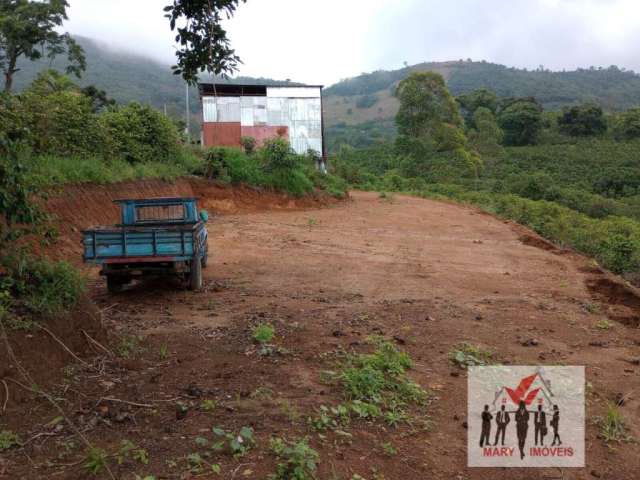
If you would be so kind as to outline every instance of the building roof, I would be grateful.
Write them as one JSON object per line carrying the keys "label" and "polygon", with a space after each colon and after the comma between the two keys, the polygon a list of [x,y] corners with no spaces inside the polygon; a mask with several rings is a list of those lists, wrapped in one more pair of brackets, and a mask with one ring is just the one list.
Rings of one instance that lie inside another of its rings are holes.
{"label": "building roof", "polygon": [[260,85],[238,84],[223,84],[202,83],[198,84],[200,96],[267,96],[267,88],[317,88],[322,89],[324,85],[304,85],[280,84]]}

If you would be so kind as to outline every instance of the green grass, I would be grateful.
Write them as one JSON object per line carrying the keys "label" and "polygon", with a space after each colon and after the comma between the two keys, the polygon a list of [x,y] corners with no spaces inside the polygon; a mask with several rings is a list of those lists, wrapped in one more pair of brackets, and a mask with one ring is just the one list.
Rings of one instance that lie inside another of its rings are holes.
{"label": "green grass", "polygon": [[270,343],[273,339],[275,335],[275,331],[273,327],[269,324],[263,324],[258,325],[253,329],[252,336],[257,343],[262,344]]}
{"label": "green grass", "polygon": [[149,162],[132,164],[124,160],[116,160],[106,161],[98,157],[90,157],[72,156],[64,157],[49,155],[41,155],[32,158],[29,166],[32,179],[39,184],[45,186],[75,183],[88,183],[106,184],[127,181],[132,181],[147,178],[158,178],[164,180],[173,180],[181,176],[192,174],[201,168],[202,159],[184,149],[172,162]]}
{"label": "green grass", "polygon": [[612,402],[608,402],[605,416],[599,420],[600,428],[600,436],[604,439],[606,443],[628,441],[631,439],[622,414],[618,405]]}

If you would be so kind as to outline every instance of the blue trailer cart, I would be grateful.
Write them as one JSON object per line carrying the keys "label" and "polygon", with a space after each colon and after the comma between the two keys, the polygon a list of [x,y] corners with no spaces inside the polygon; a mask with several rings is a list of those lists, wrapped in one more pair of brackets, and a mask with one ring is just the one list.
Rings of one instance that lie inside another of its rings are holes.
{"label": "blue trailer cart", "polygon": [[151,198],[115,200],[121,210],[121,223],[113,226],[99,226],[83,231],[84,262],[102,266],[100,274],[106,277],[109,292],[118,292],[133,279],[149,275],[171,275],[180,277],[190,289],[197,290],[202,287],[202,268],[206,267],[208,258],[207,231],[205,224],[209,218],[205,210],[198,212],[197,198]]}

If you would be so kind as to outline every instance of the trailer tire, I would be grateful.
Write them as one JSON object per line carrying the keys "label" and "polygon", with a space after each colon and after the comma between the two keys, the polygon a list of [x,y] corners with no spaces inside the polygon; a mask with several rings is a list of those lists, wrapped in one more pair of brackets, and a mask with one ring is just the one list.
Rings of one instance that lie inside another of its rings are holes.
{"label": "trailer tire", "polygon": [[118,293],[122,291],[125,283],[120,277],[112,275],[106,275],[107,285],[107,289],[109,293]]}
{"label": "trailer tire", "polygon": [[201,260],[202,268],[207,268],[208,264],[208,247],[207,247]]}
{"label": "trailer tire", "polygon": [[191,261],[191,270],[189,280],[189,289],[195,291],[199,291],[202,287],[202,263],[200,259]]}

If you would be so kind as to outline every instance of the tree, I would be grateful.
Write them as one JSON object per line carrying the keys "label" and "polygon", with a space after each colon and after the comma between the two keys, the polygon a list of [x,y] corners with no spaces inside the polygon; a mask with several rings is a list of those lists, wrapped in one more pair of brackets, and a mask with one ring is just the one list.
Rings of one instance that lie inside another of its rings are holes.
{"label": "tree", "polygon": [[66,76],[54,70],[45,70],[39,74],[30,87],[21,94],[17,110],[22,123],[25,127],[26,133],[23,139],[28,141],[34,153],[61,155],[87,154],[101,149],[104,130],[98,127],[97,118],[93,113],[91,99],[82,93],[81,89]]}
{"label": "tree", "polygon": [[615,122],[614,133],[617,140],[628,140],[640,138],[640,108],[632,108],[620,114]]}
{"label": "tree", "polygon": [[247,0],[173,0],[173,4],[165,7],[166,16],[169,20],[171,30],[177,30],[175,41],[181,45],[176,54],[178,61],[173,68],[174,74],[181,75],[189,84],[195,84],[198,80],[198,74],[205,71],[214,75],[225,75],[236,71],[240,60],[231,47],[225,31],[222,27],[221,22],[224,14],[228,19],[233,16],[239,4]]}
{"label": "tree", "polygon": [[564,107],[557,120],[560,131],[572,136],[589,136],[598,135],[604,133],[608,127],[601,107],[592,103],[586,103],[582,105],[569,107]]}
{"label": "tree", "polygon": [[400,103],[399,111],[395,117],[399,135],[414,138],[427,137],[433,139],[437,131],[442,128],[443,124],[448,124],[458,127],[462,125],[462,119],[455,101],[447,89],[444,79],[440,74],[433,72],[414,72],[400,82],[396,90],[396,96]]}
{"label": "tree", "polygon": [[397,146],[399,151],[407,155],[401,164],[406,175],[431,177],[434,168],[439,168],[438,164],[445,165],[446,170],[455,165],[461,165],[476,176],[481,166],[481,160],[475,152],[466,149],[467,139],[461,127],[463,123],[457,103],[448,90],[443,77],[436,72],[414,72],[400,82],[395,93],[401,104],[395,120],[398,128]]}
{"label": "tree", "polygon": [[496,113],[498,106],[498,99],[495,93],[487,89],[482,88],[460,96],[456,97],[456,99],[462,110],[466,125],[470,128],[476,127],[475,126],[473,119],[475,113],[477,109],[482,107],[489,110],[492,114]]}
{"label": "tree", "polygon": [[72,73],[79,77],[86,68],[86,61],[83,50],[68,33],[60,33],[58,30],[67,18],[66,11],[68,7],[68,0],[47,0],[43,1],[21,0],[0,0],[0,67],[5,77],[5,91],[8,92],[12,89],[14,74],[19,71],[17,64],[19,58],[23,57],[31,61],[39,60],[44,54],[50,58],[66,53],[69,62],[66,73]]}
{"label": "tree", "polygon": [[482,107],[478,107],[473,116],[472,121],[475,128],[471,129],[468,133],[469,140],[473,148],[483,155],[487,155],[494,156],[500,154],[502,150],[501,144],[504,135],[497,123],[495,116],[488,108]]}
{"label": "tree", "polygon": [[534,98],[519,98],[506,100],[503,104],[498,115],[498,123],[504,134],[504,144],[511,145],[521,146],[535,143],[538,135],[542,127],[542,108]]}
{"label": "tree", "polygon": [[89,85],[89,86],[82,88],[81,92],[90,99],[91,103],[91,108],[94,113],[98,113],[112,107],[116,106],[116,101],[108,97],[106,91],[100,89],[93,85]]}

